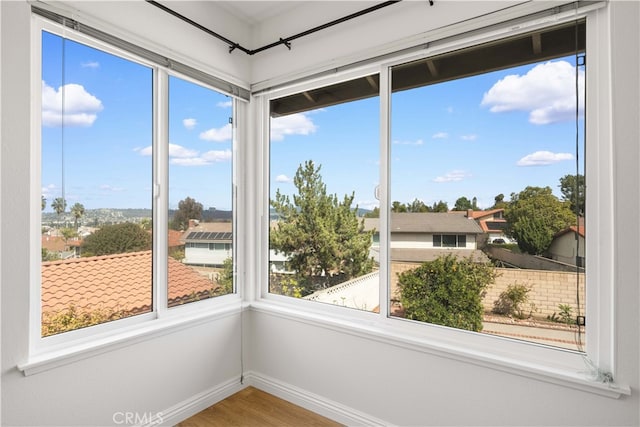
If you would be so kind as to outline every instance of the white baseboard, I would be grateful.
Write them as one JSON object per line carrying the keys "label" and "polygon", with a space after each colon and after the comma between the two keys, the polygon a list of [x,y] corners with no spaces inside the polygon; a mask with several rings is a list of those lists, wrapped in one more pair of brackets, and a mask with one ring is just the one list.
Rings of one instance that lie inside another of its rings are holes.
{"label": "white baseboard", "polygon": [[211,388],[179,403],[155,415],[145,423],[138,425],[142,427],[173,426],[207,408],[247,387],[252,386],[280,398],[347,426],[391,426],[391,424],[336,402],[281,381],[255,372],[246,372],[242,383],[236,378]]}
{"label": "white baseboard", "polygon": [[240,391],[248,386],[246,379],[242,385],[238,377],[204,391],[169,408],[157,414],[145,424],[141,424],[140,427],[173,426],[224,399]]}
{"label": "white baseboard", "polygon": [[249,385],[309,410],[340,423],[349,426],[391,426],[391,424],[334,401],[330,400],[294,386],[255,372],[248,372],[244,374],[244,385]]}

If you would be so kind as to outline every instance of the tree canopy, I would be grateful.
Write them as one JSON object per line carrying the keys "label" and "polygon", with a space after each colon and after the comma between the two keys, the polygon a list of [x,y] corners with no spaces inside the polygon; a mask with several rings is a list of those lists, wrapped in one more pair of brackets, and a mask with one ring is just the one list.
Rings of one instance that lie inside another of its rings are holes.
{"label": "tree canopy", "polygon": [[185,199],[180,201],[178,205],[178,209],[175,213],[171,222],[171,228],[177,230],[186,230],[189,224],[189,220],[193,219],[198,220],[202,220],[203,205],[190,197],[186,197]]}
{"label": "tree canopy", "polygon": [[51,204],[52,209],[56,212],[57,216],[65,212],[67,204],[66,200],[60,197],[56,198],[55,198]]}
{"label": "tree canopy", "polygon": [[585,212],[585,176],[580,174],[574,175],[569,174],[560,178],[560,189],[563,196],[563,200],[569,202],[571,211],[575,214],[583,216]]}
{"label": "tree canopy", "polygon": [[92,234],[86,237],[81,247],[82,256],[96,256],[150,250],[152,241],[151,234],[143,230],[139,225],[133,223],[125,222],[122,223],[104,226]]}
{"label": "tree canopy", "polygon": [[76,230],[78,227],[78,222],[81,217],[84,216],[85,212],[85,207],[80,203],[75,203],[70,209],[71,212],[74,218],[74,223]]}
{"label": "tree canopy", "polygon": [[571,212],[568,202],[563,202],[553,195],[551,187],[535,187],[529,186],[519,193],[511,195],[511,201],[505,211],[505,218],[508,223],[507,234],[517,240],[520,250],[533,255],[541,255],[545,253],[552,241],[555,234],[575,223],[575,215]]}
{"label": "tree canopy", "polygon": [[312,283],[322,282],[321,287],[328,285],[330,276],[341,275],[345,280],[373,271],[373,260],[368,256],[372,238],[372,231],[364,232],[364,221],[356,216],[357,207],[351,208],[355,194],[347,195],[340,202],[336,194],[328,194],[320,173],[321,166],[316,167],[311,159],[298,167],[293,181],[298,193],[291,198],[277,190],[275,197],[270,203],[280,219],[275,227],[270,232],[270,247],[276,251],[287,255],[290,268],[295,271],[302,285],[308,287]]}

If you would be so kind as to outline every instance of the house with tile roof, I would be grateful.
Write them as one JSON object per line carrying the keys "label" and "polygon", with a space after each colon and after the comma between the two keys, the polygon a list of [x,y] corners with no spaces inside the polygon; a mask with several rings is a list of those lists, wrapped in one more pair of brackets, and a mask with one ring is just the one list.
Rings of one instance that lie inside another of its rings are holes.
{"label": "house with tile roof", "polygon": [[232,235],[233,231],[232,222],[207,222],[205,223],[194,220],[190,220],[188,229],[183,234],[181,239],[185,245],[185,254],[184,263],[190,265],[198,265],[203,266],[218,267],[222,266],[225,260],[233,256],[232,239]]}
{"label": "house with tile roof", "polygon": [[[41,305],[43,314],[60,312],[72,306],[83,312],[102,310],[110,312],[121,312],[130,315],[147,312],[152,309],[152,251],[141,251],[101,256],[76,258],[42,263],[42,284]],[[209,297],[216,286],[212,280],[174,259],[168,257],[168,292],[169,306],[175,306],[186,302]]]}
{"label": "house with tile roof", "polygon": [[466,214],[467,218],[471,218],[475,220],[487,236],[487,242],[492,242],[496,239],[502,239],[508,242],[512,240],[505,233],[508,224],[504,216],[504,209],[501,208],[482,211],[478,211],[468,210]]}

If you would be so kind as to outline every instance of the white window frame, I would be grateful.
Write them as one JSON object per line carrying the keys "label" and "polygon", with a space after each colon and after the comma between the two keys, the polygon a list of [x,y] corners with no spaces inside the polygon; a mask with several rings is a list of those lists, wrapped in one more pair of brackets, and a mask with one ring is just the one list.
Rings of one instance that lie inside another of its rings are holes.
{"label": "white window frame", "polygon": [[[34,374],[160,334],[170,333],[176,329],[221,317],[237,314],[241,303],[242,293],[236,272],[240,254],[237,236],[238,219],[237,187],[244,184],[238,181],[238,139],[242,136],[238,129],[238,117],[244,120],[247,103],[230,94],[233,103],[232,148],[232,185],[234,281],[234,293],[169,308],[167,298],[167,265],[168,217],[168,116],[169,112],[168,95],[169,76],[173,76],[199,85],[219,93],[224,93],[220,89],[179,73],[97,40],[39,16],[32,15],[32,42],[31,46],[32,86],[31,120],[30,163],[31,179],[30,186],[31,205],[29,217],[30,225],[30,276],[29,351],[28,358],[17,367],[26,375]],[[42,36],[43,30],[153,69],[153,89],[148,93],[153,100],[152,129],[153,137],[153,176],[148,178],[153,187],[153,262],[153,278],[150,290],[153,294],[153,311],[47,337],[41,337],[41,258],[40,253],[41,208],[40,204],[41,184],[41,124]]]}
{"label": "white window frame", "polygon": [[[614,303],[615,286],[614,265],[615,258],[613,200],[613,147],[611,113],[611,79],[609,49],[608,9],[602,3],[552,15],[519,20],[518,25],[500,25],[465,34],[463,26],[459,34],[416,51],[392,55],[328,75],[303,79],[255,94],[256,127],[259,136],[256,151],[262,155],[261,176],[258,186],[263,194],[257,210],[261,212],[258,262],[260,279],[252,309],[297,321],[379,341],[520,375],[614,398],[631,393],[624,379],[616,378]],[[589,259],[586,272],[586,309],[589,321],[586,331],[586,348],[584,353],[505,338],[390,317],[388,312],[389,250],[389,209],[380,209],[380,314],[372,313],[273,294],[269,293],[269,185],[270,153],[269,144],[270,100],[372,74],[378,71],[380,75],[380,206],[388,206],[390,131],[390,69],[396,65],[573,21],[585,18],[587,30],[586,49],[588,57],[586,84],[586,173],[588,177],[586,226],[590,231],[586,249]],[[602,381],[603,375],[612,374],[613,382]],[[590,371],[585,356],[598,368]]]}

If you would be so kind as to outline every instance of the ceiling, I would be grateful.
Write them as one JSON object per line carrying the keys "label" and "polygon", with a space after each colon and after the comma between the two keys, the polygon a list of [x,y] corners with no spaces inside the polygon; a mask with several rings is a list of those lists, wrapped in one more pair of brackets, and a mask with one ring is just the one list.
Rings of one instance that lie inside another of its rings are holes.
{"label": "ceiling", "polygon": [[233,1],[216,1],[215,5],[221,8],[234,16],[249,26],[254,26],[263,22],[273,17],[287,12],[299,6],[305,2],[295,1],[252,1],[237,0]]}

